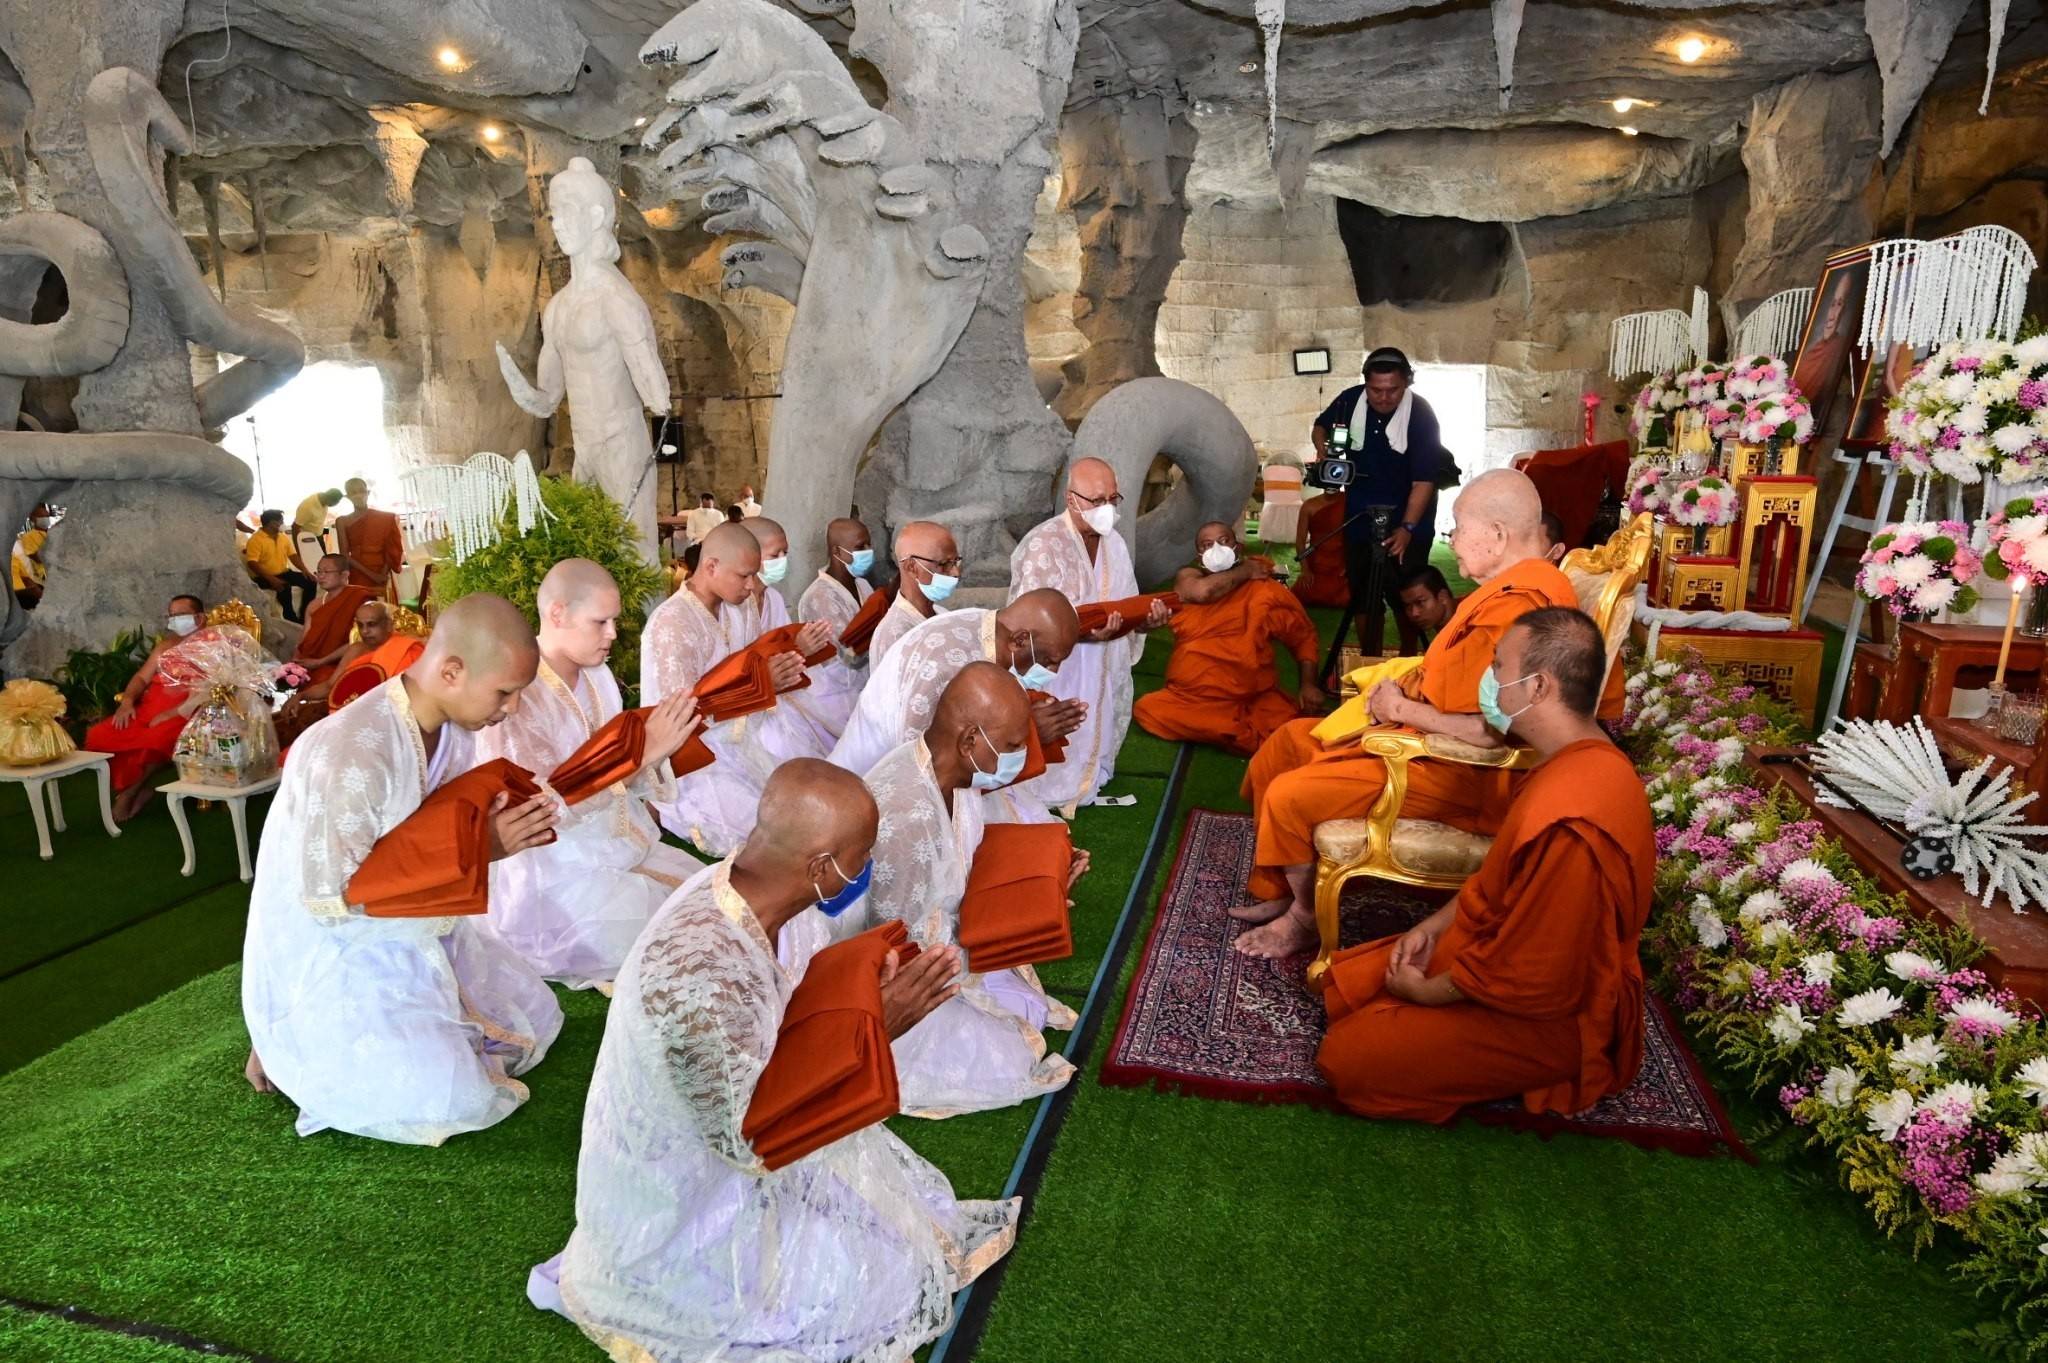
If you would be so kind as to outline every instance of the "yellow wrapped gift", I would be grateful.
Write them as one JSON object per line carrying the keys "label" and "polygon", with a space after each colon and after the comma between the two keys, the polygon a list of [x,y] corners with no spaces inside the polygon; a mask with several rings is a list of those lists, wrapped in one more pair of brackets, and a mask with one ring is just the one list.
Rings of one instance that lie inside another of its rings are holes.
{"label": "yellow wrapped gift", "polygon": [[12,767],[34,767],[54,761],[75,749],[75,743],[59,722],[68,707],[60,690],[46,682],[17,678],[0,687],[0,764]]}
{"label": "yellow wrapped gift", "polygon": [[1417,655],[1391,657],[1349,673],[1346,679],[1356,690],[1356,694],[1320,723],[1312,732],[1315,739],[1326,745],[1344,742],[1357,738],[1374,725],[1369,710],[1369,697],[1373,688],[1383,681],[1397,681],[1423,666],[1424,657]]}

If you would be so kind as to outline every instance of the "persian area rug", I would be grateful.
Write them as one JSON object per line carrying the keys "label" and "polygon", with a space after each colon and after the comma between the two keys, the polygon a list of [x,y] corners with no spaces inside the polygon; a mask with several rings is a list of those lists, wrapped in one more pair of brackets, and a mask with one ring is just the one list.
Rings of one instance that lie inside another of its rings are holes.
{"label": "persian area rug", "polygon": [[[1326,1021],[1320,998],[1305,984],[1306,955],[1271,962],[1240,956],[1229,945],[1247,926],[1229,917],[1226,909],[1242,902],[1254,854],[1254,824],[1247,815],[1194,810],[1101,1077],[1104,1084],[1158,1088],[1199,1096],[1253,1102],[1300,1102],[1337,1107],[1314,1062]],[[1464,1113],[1476,1121],[1547,1133],[1562,1131],[1621,1139],[1645,1147],[1704,1157],[1722,1147],[1746,1158],[1747,1152],[1661,1000],[1646,995],[1645,1059],[1631,1087],[1574,1117],[1527,1113],[1518,1099],[1475,1106]],[[1342,905],[1343,943],[1348,946],[1404,931],[1432,911],[1430,905],[1385,882],[1360,880],[1348,887]]]}

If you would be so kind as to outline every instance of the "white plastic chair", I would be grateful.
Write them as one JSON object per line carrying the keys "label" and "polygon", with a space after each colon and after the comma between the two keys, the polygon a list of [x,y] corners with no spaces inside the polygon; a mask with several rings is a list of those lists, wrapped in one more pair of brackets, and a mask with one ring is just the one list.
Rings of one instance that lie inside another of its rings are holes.
{"label": "white plastic chair", "polygon": [[1302,469],[1292,464],[1270,463],[1262,469],[1264,496],[1259,518],[1259,537],[1265,545],[1293,545],[1296,541],[1302,502]]}

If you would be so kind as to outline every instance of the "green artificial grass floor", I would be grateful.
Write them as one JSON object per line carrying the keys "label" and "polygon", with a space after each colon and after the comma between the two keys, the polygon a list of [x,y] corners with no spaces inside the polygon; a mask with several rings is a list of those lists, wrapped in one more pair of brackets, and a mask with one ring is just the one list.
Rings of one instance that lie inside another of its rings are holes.
{"label": "green artificial grass floor", "polygon": [[[1974,1302],[1935,1265],[1882,1242],[1852,1199],[1776,1143],[1761,1164],[1680,1158],[1589,1138],[1358,1121],[1301,1107],[1238,1105],[1099,1086],[1096,1077],[1189,808],[1236,808],[1241,762],[1204,750],[1193,755],[1120,977],[1105,989],[1103,1026],[974,1355],[994,1363],[1061,1360],[1676,1359],[1970,1357],[1952,1334],[1979,1319]],[[201,816],[200,877],[177,877],[178,853],[143,855],[154,810],[114,848],[81,812],[52,863],[9,856],[8,950],[28,961],[57,947],[16,946],[16,926],[74,948],[0,983],[0,1062],[19,1066],[0,1085],[0,1299],[71,1306],[298,1363],[415,1363],[597,1359],[574,1328],[524,1302],[527,1268],[559,1249],[571,1225],[580,1111],[607,1004],[589,992],[564,995],[567,1024],[548,1060],[529,1077],[533,1100],[504,1124],[431,1150],[293,1133],[288,1103],[247,1089],[236,968],[244,905],[221,810]],[[1076,833],[1095,861],[1077,896],[1075,957],[1040,971],[1052,991],[1080,1005],[1138,869],[1178,750],[1133,730],[1112,789],[1140,796],[1137,808],[1083,810]],[[971,1197],[1001,1193],[1038,1106],[939,1122],[891,1124]],[[205,1354],[0,1306],[0,1360],[169,1363]],[[47,914],[78,905],[68,933],[31,921],[28,904]],[[1166,643],[1148,648],[1138,685],[1156,686]],[[1769,1118],[1736,1103],[1752,1136]],[[0,817],[0,838],[27,821]]]}

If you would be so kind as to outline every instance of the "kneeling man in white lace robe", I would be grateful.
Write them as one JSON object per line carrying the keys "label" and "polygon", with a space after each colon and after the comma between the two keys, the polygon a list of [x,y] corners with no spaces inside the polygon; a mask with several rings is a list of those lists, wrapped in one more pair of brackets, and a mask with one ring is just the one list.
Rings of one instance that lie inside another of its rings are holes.
{"label": "kneeling man in white lace robe", "polygon": [[[547,977],[577,988],[610,983],[642,928],[665,899],[702,866],[695,858],[661,843],[661,832],[646,802],[674,799],[667,761],[696,728],[694,700],[685,691],[666,698],[648,717],[643,764],[636,774],[561,812],[556,841],[492,867],[491,907],[483,926]],[[477,760],[504,757],[544,778],[622,710],[621,691],[607,663],[622,603],[616,582],[602,566],[584,558],[556,563],[538,590],[540,664],[536,677],[507,721],[484,730],[477,739]]]}
{"label": "kneeling man in white lace robe", "polygon": [[[759,828],[734,857],[702,872],[665,904],[620,972],[586,1108],[573,1232],[563,1253],[532,1271],[529,1299],[569,1317],[614,1358],[669,1363],[823,1360],[902,1361],[950,1325],[952,1294],[1006,1252],[1013,1238],[1019,1202],[956,1201],[946,1177],[879,1124],[855,1132],[771,1173],[741,1132],[756,1084],[771,1055],[800,970],[777,962],[777,939],[797,918],[845,899],[868,859],[877,824],[877,809],[856,777],[818,762],[798,761],[779,768],[762,793]],[[898,1038],[952,994],[958,951],[943,948],[883,972],[884,1025]]]}
{"label": "kneeling man in white lace robe", "polygon": [[[470,918],[374,918],[346,900],[345,887],[378,840],[405,820],[438,785],[473,766],[473,733],[514,713],[539,664],[533,633],[518,610],[497,596],[476,594],[442,611],[424,656],[404,673],[313,727],[293,746],[259,849],[243,957],[242,997],[253,1048],[247,1074],[258,1089],[280,1089],[300,1107],[297,1130],[306,1136],[330,1127],[379,1140],[428,1145],[497,1123],[525,1101],[528,1090],[514,1078],[539,1062],[561,1027],[561,1009],[539,973]],[[556,817],[556,803],[542,795],[508,810],[501,795],[493,814],[493,858],[499,860],[548,841]]]}
{"label": "kneeling man in white lace robe", "polygon": [[[1024,765],[1030,710],[1022,687],[1011,674],[990,662],[969,663],[944,690],[926,733],[896,748],[869,772],[866,783],[882,813],[874,854],[874,882],[860,909],[845,915],[835,935],[848,935],[895,919],[925,951],[956,944],[967,877],[987,823],[1051,820],[1043,807],[1010,804],[1005,789]],[[940,1117],[1010,1105],[1055,1090],[1070,1081],[1074,1067],[1060,1055],[1047,1053],[1043,1029],[1071,1030],[1077,1018],[1070,1008],[1047,995],[1030,966],[965,976],[960,993],[894,1044],[902,1108],[913,1116]],[[1077,852],[1072,878],[1085,870],[1086,852]]]}
{"label": "kneeling man in white lace robe", "polygon": [[[831,738],[786,697],[806,674],[801,654],[816,652],[830,641],[828,626],[812,623],[798,636],[797,651],[779,655],[773,662],[774,685],[784,698],[774,708],[707,727],[703,738],[718,760],[676,782],[674,797],[655,805],[662,826],[713,856],[727,855],[751,832],[762,787],[777,764],[798,757],[821,757],[831,748]],[[642,638],[640,694],[643,704],[657,705],[670,696],[690,693],[704,674],[729,654],[759,637],[731,627],[733,612],[744,610],[761,567],[761,547],[744,523],[729,522],[711,531],[702,542],[698,570],[652,612]]]}

